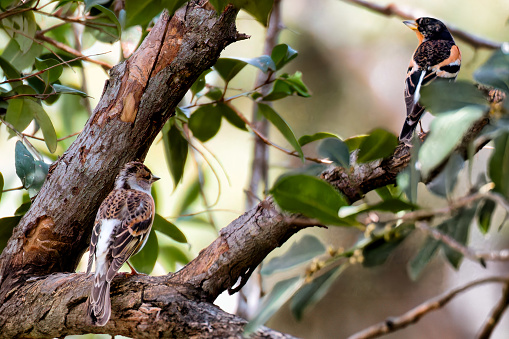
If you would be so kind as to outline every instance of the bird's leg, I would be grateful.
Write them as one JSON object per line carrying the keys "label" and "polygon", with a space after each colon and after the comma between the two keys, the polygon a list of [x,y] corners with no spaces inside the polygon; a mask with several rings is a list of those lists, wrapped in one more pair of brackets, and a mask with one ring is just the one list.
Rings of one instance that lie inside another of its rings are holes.
{"label": "bird's leg", "polygon": [[126,274],[130,275],[139,275],[139,274],[136,270],[129,262],[130,261],[126,261],[127,264],[131,270],[131,272]]}
{"label": "bird's leg", "polygon": [[422,134],[424,134],[425,133],[423,129],[421,121],[419,119],[419,125],[421,133]]}

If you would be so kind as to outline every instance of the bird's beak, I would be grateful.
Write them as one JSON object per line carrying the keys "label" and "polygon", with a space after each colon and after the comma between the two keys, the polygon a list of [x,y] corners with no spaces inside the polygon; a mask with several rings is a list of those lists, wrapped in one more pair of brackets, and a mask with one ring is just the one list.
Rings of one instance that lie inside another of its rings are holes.
{"label": "bird's beak", "polygon": [[152,181],[152,183],[160,179],[161,178],[153,175],[152,176],[151,183]]}
{"label": "bird's beak", "polygon": [[404,21],[402,22],[410,28],[410,29],[414,30],[414,31],[418,29],[418,25],[415,20],[411,20],[407,21]]}

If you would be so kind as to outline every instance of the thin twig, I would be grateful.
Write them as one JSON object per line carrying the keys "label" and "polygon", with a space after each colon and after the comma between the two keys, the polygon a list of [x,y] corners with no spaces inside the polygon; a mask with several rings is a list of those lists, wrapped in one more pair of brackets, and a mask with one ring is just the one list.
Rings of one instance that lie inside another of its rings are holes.
{"label": "thin twig", "polygon": [[0,191],[3,193],[13,191],[15,191],[20,190],[25,188],[22,186],[18,186],[20,187],[11,188]]}
{"label": "thin twig", "polygon": [[509,284],[505,284],[502,295],[499,301],[486,320],[482,327],[477,336],[478,339],[486,339],[490,338],[492,333],[496,326],[499,322],[503,314],[509,305]]}
{"label": "thin twig", "polygon": [[500,283],[509,284],[509,276],[494,276],[473,281],[466,284],[427,301],[412,309],[401,316],[389,318],[382,322],[356,333],[349,337],[349,339],[360,339],[375,338],[404,328],[407,326],[417,322],[425,315],[432,311],[437,310],[443,307],[456,296],[476,286],[488,283]]}
{"label": "thin twig", "polygon": [[[276,144],[271,141],[260,132],[241,112],[237,110],[234,106],[228,105],[250,128],[256,136],[261,139],[264,143],[277,149],[291,156],[300,157],[296,152],[284,148]],[[318,163],[327,164],[331,164],[332,162],[326,159],[315,158],[304,156],[306,160]]]}
{"label": "thin twig", "polygon": [[[80,131],[64,137],[57,139],[57,142],[60,142],[67,139],[75,136],[81,133],[81,131]],[[44,140],[46,139],[42,138],[32,135],[30,135],[23,133],[24,136],[27,137],[38,140],[42,141],[46,141]]]}
{"label": "thin twig", "polygon": [[108,70],[112,68],[113,66],[105,62],[99,60],[95,60],[88,57],[84,55],[78,51],[62,43],[37,32],[36,34],[36,38],[38,39],[46,42],[66,52],[81,58],[86,61],[100,65],[103,69]]}
{"label": "thin twig", "polygon": [[[415,15],[410,12],[405,11],[396,5],[394,4],[383,5],[364,0],[342,0],[343,2],[350,3],[366,8],[378,13],[388,16],[394,15],[404,19],[418,19]],[[464,31],[451,24],[444,22],[451,33],[454,37],[476,48],[499,49],[502,45],[502,43],[492,41]]]}

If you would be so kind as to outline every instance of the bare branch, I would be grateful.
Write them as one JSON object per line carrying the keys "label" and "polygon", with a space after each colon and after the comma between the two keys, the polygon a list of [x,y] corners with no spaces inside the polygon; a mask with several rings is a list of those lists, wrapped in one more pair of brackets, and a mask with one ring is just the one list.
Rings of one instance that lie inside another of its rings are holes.
{"label": "bare branch", "polygon": [[[394,4],[383,5],[364,0],[341,0],[344,2],[351,3],[371,10],[378,13],[388,16],[396,16],[403,19],[409,19],[414,20],[418,18],[411,12],[404,11],[403,9]],[[444,22],[454,37],[459,39],[475,48],[499,49],[503,43],[491,41],[460,29],[450,23]]]}
{"label": "bare branch", "polygon": [[508,284],[509,280],[509,276],[494,276],[470,282],[464,285],[427,301],[414,308],[401,316],[389,318],[382,322],[352,335],[348,339],[362,339],[375,338],[404,328],[420,320],[425,315],[431,312],[439,309],[443,307],[456,296],[476,286],[488,283],[499,283]]}
{"label": "bare branch", "polygon": [[478,339],[486,339],[490,338],[492,333],[496,326],[499,322],[503,314],[509,305],[509,284],[503,287],[503,292],[501,297],[499,301],[486,320],[479,333],[477,336]]}

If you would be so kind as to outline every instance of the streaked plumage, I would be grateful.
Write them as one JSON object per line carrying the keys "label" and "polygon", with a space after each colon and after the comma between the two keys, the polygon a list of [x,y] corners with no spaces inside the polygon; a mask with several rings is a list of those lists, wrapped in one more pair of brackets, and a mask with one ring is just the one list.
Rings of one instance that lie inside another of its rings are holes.
{"label": "streaked plumage", "polygon": [[88,315],[94,324],[101,326],[105,325],[111,316],[110,291],[110,284],[113,278],[123,264],[133,255],[142,249],[148,237],[153,221],[155,212],[154,201],[150,193],[152,183],[159,179],[151,174],[150,170],[140,162],[128,162],[116,178],[114,189],[101,204],[97,214],[91,239],[87,273],[91,273],[92,263],[96,262],[94,282],[89,299]]}
{"label": "streaked plumage", "polygon": [[425,108],[419,104],[420,92],[421,87],[438,77],[453,80],[455,79],[460,69],[461,61],[461,54],[452,36],[446,27],[440,20],[424,17],[413,21],[405,21],[404,23],[416,32],[419,41],[419,45],[412,56],[405,81],[405,100],[407,112],[407,116],[399,138],[403,142],[408,143],[421,117],[424,112]]}

